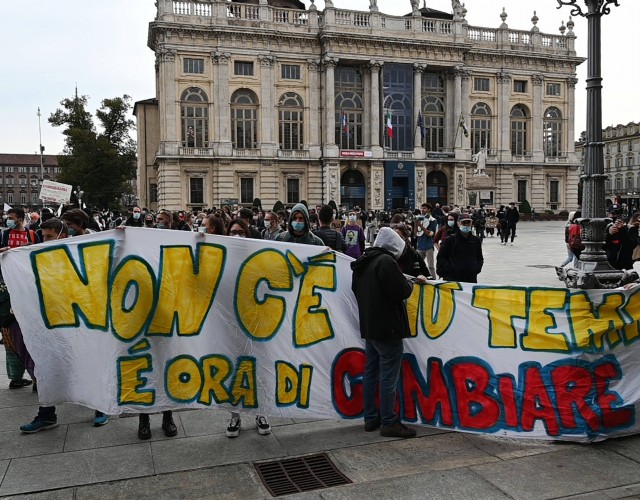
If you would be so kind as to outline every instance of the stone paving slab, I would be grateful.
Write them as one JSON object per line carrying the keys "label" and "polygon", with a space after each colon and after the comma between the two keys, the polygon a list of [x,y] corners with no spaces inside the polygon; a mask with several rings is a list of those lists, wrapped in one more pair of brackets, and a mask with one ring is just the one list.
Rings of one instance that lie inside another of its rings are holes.
{"label": "stone paving slab", "polygon": [[160,475],[112,483],[80,487],[75,490],[74,500],[174,500],[209,499],[213,498],[221,500],[241,499],[245,500],[262,499],[270,496],[262,486],[251,465],[245,464],[238,464],[194,471]]}
{"label": "stone paving slab", "polygon": [[[82,423],[68,425],[68,432],[64,448],[64,452],[124,445],[142,443],[137,436],[138,424],[138,417],[130,418],[111,418],[108,424],[98,428]],[[152,441],[176,438],[167,438],[161,428],[162,415],[151,415]],[[178,430],[178,437],[184,437],[184,431],[182,427],[179,414],[174,412],[174,421]]]}
{"label": "stone paving slab", "polygon": [[[230,417],[230,411],[222,409],[213,409],[209,410],[199,410],[180,412],[182,422],[185,434],[188,437],[225,433]],[[242,430],[253,431],[255,428],[255,415],[241,413]],[[270,425],[274,428],[284,425],[289,425],[293,423],[293,420],[288,418],[269,418]]]}
{"label": "stone paving slab", "polygon": [[156,473],[160,474],[165,473],[199,469],[208,467],[261,460],[287,456],[287,452],[279,442],[273,433],[269,435],[261,435],[255,430],[240,431],[239,437],[231,439],[224,434],[220,434],[154,442],[151,445]]}
{"label": "stone paving slab", "polygon": [[511,498],[496,487],[468,469],[457,469],[444,471],[427,471],[417,474],[389,479],[371,481],[364,484],[354,484],[320,491],[321,499],[332,500],[369,500],[377,498],[391,499],[400,498],[404,500],[455,499],[468,499],[499,500]]}
{"label": "stone paving slab", "polygon": [[573,448],[579,449],[584,445],[578,444],[571,444],[567,442],[558,442],[539,440],[535,440],[504,438],[496,436],[466,433],[463,436],[477,448],[482,451],[503,460],[507,460],[546,453],[562,451]]}
{"label": "stone paving slab", "polygon": [[620,454],[630,459],[640,463],[640,435],[634,435],[598,443],[597,446]]}
{"label": "stone paving slab", "polygon": [[76,488],[67,488],[61,489],[37,493],[30,493],[25,495],[21,495],[11,496],[11,500],[74,500]]}
{"label": "stone paving slab", "polygon": [[6,471],[9,466],[10,462],[9,460],[0,460],[0,485],[5,476]]}
{"label": "stone paving slab", "polygon": [[60,453],[64,450],[67,431],[67,426],[61,425],[56,428],[29,435],[23,434],[15,430],[0,432],[0,459],[10,459],[33,456]]}
{"label": "stone paving slab", "polygon": [[[38,395],[32,391],[32,387],[27,387],[19,389],[5,390],[5,380],[8,387],[8,381],[6,381],[6,372],[5,374],[5,379],[0,381],[0,408],[6,408],[24,406],[32,406],[38,404]],[[4,346],[0,346],[3,361],[0,368],[0,371],[5,371],[4,354]]]}
{"label": "stone paving slab", "polygon": [[152,475],[155,471],[149,443],[140,444],[105,448],[25,458],[13,459],[10,464],[0,487],[0,495],[11,495],[95,483]]}
{"label": "stone paving slab", "polygon": [[[24,424],[31,422],[38,413],[38,408],[37,403],[33,406],[17,406],[5,408],[0,408],[0,432],[5,432],[10,431],[19,432],[19,427]],[[83,423],[87,426],[92,427],[95,411],[79,405],[68,404],[64,404],[56,407],[57,422],[61,425],[76,423]]]}
{"label": "stone paving slab", "polygon": [[608,450],[591,445],[586,445],[579,450],[575,449],[470,467],[471,469],[505,492],[513,498],[524,500],[550,499],[573,495],[578,495],[601,491],[634,483],[640,474],[640,464]]}
{"label": "stone paving slab", "polygon": [[332,454],[343,473],[356,482],[360,483],[409,475],[421,472],[445,470],[499,461],[498,459],[480,450],[467,440],[463,435],[455,433],[449,433],[440,435],[404,440],[398,440],[390,442],[382,442],[365,446],[351,447],[333,450]]}

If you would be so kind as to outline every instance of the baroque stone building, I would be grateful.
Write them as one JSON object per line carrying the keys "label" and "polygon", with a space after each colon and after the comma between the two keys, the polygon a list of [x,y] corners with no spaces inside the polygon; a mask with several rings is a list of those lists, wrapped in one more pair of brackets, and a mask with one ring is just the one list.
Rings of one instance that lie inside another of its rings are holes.
{"label": "baroque stone building", "polygon": [[[607,200],[607,205],[614,203],[620,204],[625,203],[636,211],[640,208],[640,123],[632,122],[626,125],[610,126],[603,130],[603,140],[605,147],[604,152],[605,156],[604,161],[605,173],[609,177],[605,182],[605,193]],[[583,133],[580,139],[576,144],[576,152],[582,164],[584,163],[585,134]]]}
{"label": "baroque stone building", "polygon": [[457,0],[452,0],[452,14],[420,6],[416,0],[408,2],[406,16],[381,14],[374,0],[367,12],[338,9],[328,0],[322,12],[311,1],[308,10],[299,0],[157,0],[157,18],[150,23],[148,45],[156,54],[156,98],[136,103],[139,152],[139,197],[143,206],[168,209],[210,207],[232,202],[250,205],[257,196],[267,208],[278,200],[289,205],[305,198],[311,205],[328,201],[373,209],[413,208],[423,202],[472,205],[529,201],[536,210],[576,209],[579,162],[574,149],[574,97],[577,66],[584,60],[576,55],[572,21],[561,25],[559,34],[541,34],[535,12],[530,30],[513,30],[506,23],[507,13],[503,11],[498,29],[470,26],[467,11]]}

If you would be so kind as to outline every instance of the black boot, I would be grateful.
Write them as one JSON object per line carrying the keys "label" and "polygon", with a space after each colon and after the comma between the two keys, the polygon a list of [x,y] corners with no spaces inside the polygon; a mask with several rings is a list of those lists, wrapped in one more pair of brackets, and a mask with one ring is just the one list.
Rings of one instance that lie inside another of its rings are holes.
{"label": "black boot", "polygon": [[138,435],[139,439],[143,440],[147,440],[151,438],[150,419],[149,414],[139,414],[139,422]]}
{"label": "black boot", "polygon": [[162,428],[166,437],[173,437],[177,435],[177,428],[173,420],[172,415],[172,411],[164,411],[163,414]]}

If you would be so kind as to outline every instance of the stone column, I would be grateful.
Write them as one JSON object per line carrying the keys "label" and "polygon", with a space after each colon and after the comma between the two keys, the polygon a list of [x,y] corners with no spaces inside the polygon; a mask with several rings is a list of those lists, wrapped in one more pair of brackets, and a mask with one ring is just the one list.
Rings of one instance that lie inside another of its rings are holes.
{"label": "stone column", "polygon": [[463,133],[463,132],[459,125],[462,108],[462,77],[463,71],[461,67],[457,67],[453,70],[454,82],[453,118],[453,126],[454,128],[452,142],[452,149],[457,154],[457,150],[461,142],[460,137]]}
{"label": "stone column", "polygon": [[413,115],[414,137],[414,159],[421,159],[425,158],[425,149],[422,140],[421,130],[418,124],[418,118],[422,111],[421,101],[422,99],[422,76],[426,66],[416,63],[413,66],[414,71],[413,94]]}
{"label": "stone column", "polygon": [[161,120],[161,141],[163,144],[164,154],[169,155],[178,155],[181,138],[179,135],[179,97],[176,81],[176,51],[161,46],[157,53],[159,65],[159,71],[160,89],[164,90],[159,99],[159,113]]}
{"label": "stone column", "polygon": [[454,147],[454,137],[455,137],[458,125],[458,117],[455,116],[455,95],[456,79],[454,70],[445,71],[446,99],[445,106],[445,138],[444,143],[447,150],[453,151]]}
{"label": "stone column", "polygon": [[380,113],[380,73],[383,62],[371,60],[369,64],[370,71],[371,93],[371,103],[370,116],[371,126],[370,131],[371,135],[370,137],[371,149],[374,157],[379,158],[383,157],[383,149],[380,145],[380,139],[382,127],[382,123]]}
{"label": "stone column", "polygon": [[319,60],[307,59],[308,77],[309,100],[308,109],[309,117],[304,120],[309,124],[308,136],[309,144],[308,143],[309,153],[311,158],[320,158],[322,153],[321,148],[321,124],[322,122],[320,114],[320,92],[321,88],[319,74],[320,64]]}
{"label": "stone column", "polygon": [[468,133],[467,137],[464,134],[464,130],[461,130],[461,147],[464,151],[464,158],[471,161],[470,148],[471,137],[470,134],[471,129],[470,106],[470,95],[471,91],[470,87],[471,83],[471,76],[470,72],[465,70],[461,75],[461,111]]}
{"label": "stone column", "polygon": [[326,56],[324,60],[325,78],[325,114],[324,119],[325,123],[324,140],[325,156],[334,157],[338,157],[338,147],[335,143],[335,83],[334,74],[338,60]]}
{"label": "stone column", "polygon": [[543,87],[544,79],[543,75],[537,74],[532,76],[533,90],[532,128],[533,130],[532,144],[533,162],[544,162],[543,126],[544,117],[543,100]]}
{"label": "stone column", "polygon": [[566,150],[569,157],[569,161],[577,161],[575,154],[575,144],[573,140],[575,136],[575,88],[578,81],[575,75],[567,79],[567,101],[568,105],[566,119],[566,131],[563,130],[563,138],[562,136],[563,146],[566,144]]}
{"label": "stone column", "polygon": [[324,168],[325,170],[326,188],[325,186],[326,198],[323,202],[327,203],[333,200],[338,206],[340,203],[340,169],[338,160],[325,160]]}
{"label": "stone column", "polygon": [[230,53],[213,52],[211,56],[213,64],[214,87],[215,91],[214,100],[213,126],[214,155],[227,157],[232,155],[231,129],[231,123],[230,96],[228,83],[229,81],[229,69]]}
{"label": "stone column", "polygon": [[511,85],[512,79],[511,75],[504,73],[497,73],[498,95],[498,144],[500,161],[509,162],[512,160],[510,146],[510,141],[511,137],[510,130],[510,105],[509,107]]}
{"label": "stone column", "polygon": [[264,157],[276,157],[278,148],[277,131],[277,118],[274,116],[278,110],[275,93],[274,76],[275,57],[268,55],[259,55],[258,58],[261,68],[261,76],[260,131],[261,131],[259,140],[261,149],[261,155]]}

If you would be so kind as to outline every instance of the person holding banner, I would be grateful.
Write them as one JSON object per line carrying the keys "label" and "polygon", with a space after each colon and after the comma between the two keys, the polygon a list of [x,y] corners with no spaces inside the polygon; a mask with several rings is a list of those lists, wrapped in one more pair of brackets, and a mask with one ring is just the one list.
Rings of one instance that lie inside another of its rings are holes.
{"label": "person holding banner", "polygon": [[[365,339],[365,353],[366,357],[363,381],[363,392],[365,431],[370,433],[380,428],[380,435],[386,437],[412,438],[416,436],[416,431],[405,426],[398,417],[395,410],[397,389],[403,354],[403,339],[410,337],[410,326],[404,301],[412,295],[413,282],[426,283],[425,276],[419,276],[413,280],[408,280],[400,269],[397,262],[405,248],[405,241],[390,227],[382,227],[372,247],[366,249],[363,255],[351,264],[352,274],[352,288],[358,304],[361,337]],[[379,407],[375,402],[379,392]]]}
{"label": "person holding banner", "polygon": [[293,208],[289,217],[288,230],[278,235],[277,241],[325,246],[324,242],[317,236],[311,232],[308,211],[304,204],[298,203]]}

